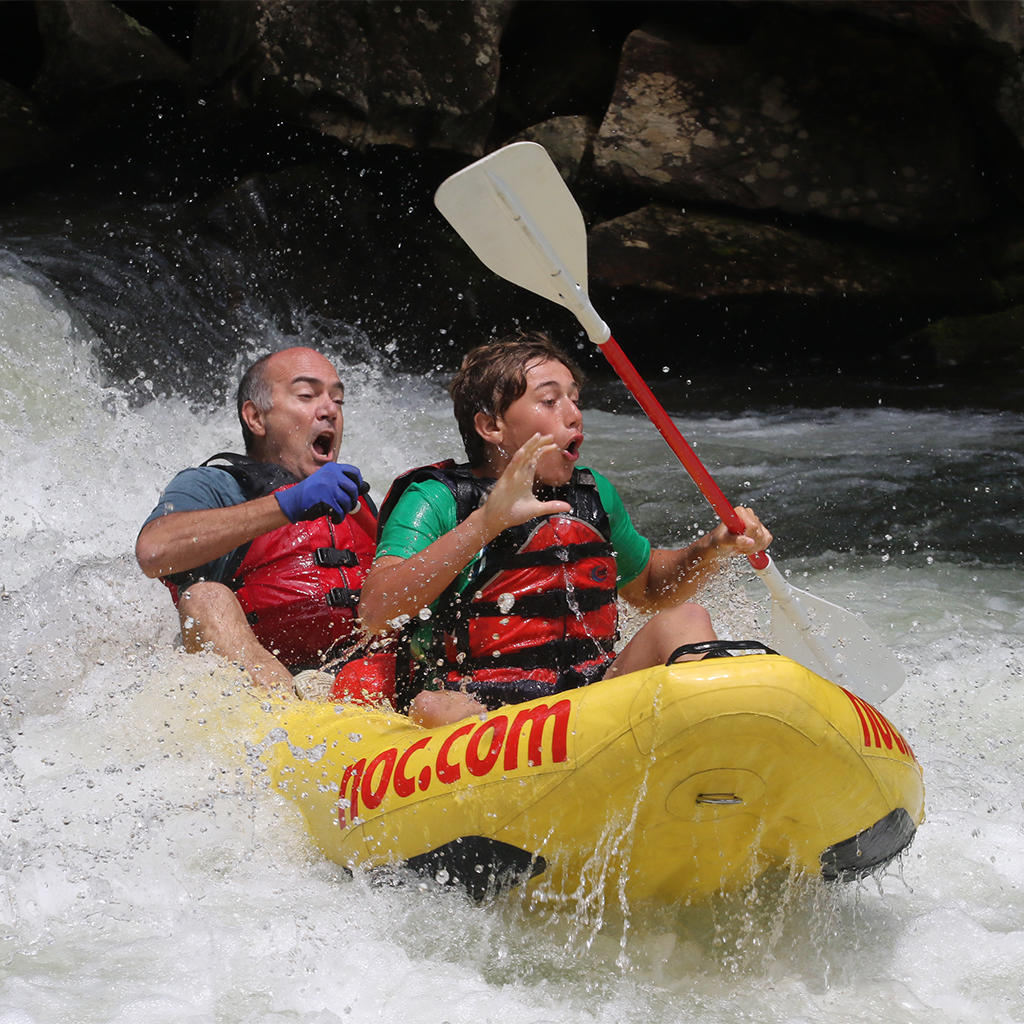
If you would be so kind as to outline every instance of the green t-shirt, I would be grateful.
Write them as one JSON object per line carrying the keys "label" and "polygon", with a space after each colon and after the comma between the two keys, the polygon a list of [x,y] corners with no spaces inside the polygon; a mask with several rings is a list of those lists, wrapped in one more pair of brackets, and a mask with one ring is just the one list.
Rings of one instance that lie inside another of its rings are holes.
{"label": "green t-shirt", "polygon": [[[406,559],[423,550],[457,526],[455,497],[447,486],[438,480],[426,480],[411,484],[401,496],[385,525],[377,549],[377,556],[395,556]],[[645,569],[651,554],[651,543],[637,532],[614,486],[603,475],[591,470],[596,482],[599,497],[608,516],[611,533],[611,543],[616,560],[618,590],[630,583]],[[461,572],[459,579],[462,587],[471,578],[476,559]]]}
{"label": "green t-shirt", "polygon": [[[440,481],[428,479],[410,484],[398,501],[385,524],[376,552],[377,557],[393,555],[407,560],[458,526],[456,500],[450,489]],[[595,479],[600,500],[609,518],[612,547],[616,561],[618,590],[627,585],[642,572],[650,558],[651,544],[636,531],[615,488],[600,474],[591,470]],[[432,643],[433,627],[429,618],[415,624],[411,637],[411,648],[415,661],[422,662]],[[479,553],[460,573],[456,582],[460,592],[469,585],[480,562]]]}

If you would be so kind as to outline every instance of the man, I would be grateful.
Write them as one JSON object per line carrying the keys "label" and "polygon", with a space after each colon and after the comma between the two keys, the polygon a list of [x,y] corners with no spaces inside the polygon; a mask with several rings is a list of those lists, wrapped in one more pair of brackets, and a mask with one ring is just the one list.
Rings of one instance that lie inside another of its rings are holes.
{"label": "man", "polygon": [[167,584],[179,610],[185,647],[188,651],[211,650],[242,665],[261,689],[293,691],[292,671],[319,667],[339,654],[354,630],[359,592],[374,552],[375,513],[361,493],[365,488],[358,468],[336,462],[343,437],[343,385],[329,360],[309,348],[291,348],[268,355],[249,369],[239,386],[238,409],[247,456],[224,454],[174,477],[139,534],[135,554],[144,573]]}

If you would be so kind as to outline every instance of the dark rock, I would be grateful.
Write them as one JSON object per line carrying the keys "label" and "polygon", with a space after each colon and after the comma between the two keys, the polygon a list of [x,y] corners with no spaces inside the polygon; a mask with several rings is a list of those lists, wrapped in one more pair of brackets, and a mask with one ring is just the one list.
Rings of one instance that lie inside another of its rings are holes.
{"label": "dark rock", "polygon": [[30,98],[10,84],[0,80],[0,172],[43,162],[55,156],[62,147],[61,137],[40,119],[38,110]]}
{"label": "dark rock", "polygon": [[499,89],[499,114],[502,124],[510,129],[503,137],[523,127],[566,115],[582,115],[600,121],[614,88],[624,32],[609,31],[608,22],[616,23],[625,8],[603,3],[588,3],[577,0],[547,0],[543,3],[516,3],[501,41],[501,79]]}
{"label": "dark rock", "polygon": [[33,90],[42,109],[52,117],[71,120],[81,117],[87,121],[95,121],[102,115],[96,104],[118,88],[143,83],[172,83],[183,88],[189,83],[188,63],[147,29],[107,0],[47,0],[37,3],[40,31],[44,40],[45,57]]}
{"label": "dark rock", "polygon": [[258,0],[234,0],[230,3],[204,3],[199,5],[192,43],[191,63],[196,80],[201,89],[210,92],[221,91],[224,105],[227,110],[247,105],[240,83],[254,68],[259,61],[259,55],[256,51]]}
{"label": "dark rock", "polygon": [[202,85],[219,87],[221,99],[236,107],[267,106],[312,125],[327,134],[358,145],[397,144],[415,148],[438,147],[481,156],[494,119],[499,74],[499,37],[513,5],[507,0],[421,3],[381,3],[359,0],[331,3],[306,3],[287,0],[260,0],[256,3],[203,5],[196,33],[196,67]]}
{"label": "dark rock", "polygon": [[609,184],[627,185],[667,198],[728,204],[747,209],[777,208],[792,214],[811,214],[893,230],[938,233],[978,220],[988,205],[975,165],[971,134],[962,105],[941,78],[923,43],[790,12],[764,19],[746,44],[716,44],[660,30],[635,31],[627,41],[615,95],[595,142],[595,175]]}
{"label": "dark rock", "polygon": [[[1009,131],[1014,141],[1014,149],[1019,164],[1021,154],[1024,150],[1024,60],[1019,56],[1005,61],[999,69],[991,104],[992,109]],[[1017,191],[1024,196],[1024,188],[1017,184]]]}
{"label": "dark rock", "polygon": [[564,116],[550,119],[526,129],[509,142],[530,141],[543,145],[565,181],[571,185],[576,179],[585,160],[591,152],[597,125],[586,116]]}
{"label": "dark rock", "polygon": [[760,296],[775,295],[898,299],[911,305],[923,301],[991,306],[997,301],[996,288],[988,272],[980,269],[977,253],[947,245],[906,252],[871,245],[811,237],[794,230],[705,213],[687,212],[655,203],[633,213],[596,225],[589,234],[591,275],[606,285],[636,287],[692,299],[737,295]]}
{"label": "dark rock", "polygon": [[793,0],[794,5],[815,13],[834,15],[838,12],[850,12],[913,32],[939,44],[978,46],[1000,53],[1019,53],[1024,47],[1024,8],[1015,0],[970,0],[952,3],[947,0]]}
{"label": "dark rock", "polygon": [[933,323],[911,335],[904,344],[904,350],[920,359],[923,351],[938,369],[959,368],[969,370],[998,367],[1018,372],[1024,371],[1024,306],[1017,306],[1010,309],[983,316],[946,318]]}

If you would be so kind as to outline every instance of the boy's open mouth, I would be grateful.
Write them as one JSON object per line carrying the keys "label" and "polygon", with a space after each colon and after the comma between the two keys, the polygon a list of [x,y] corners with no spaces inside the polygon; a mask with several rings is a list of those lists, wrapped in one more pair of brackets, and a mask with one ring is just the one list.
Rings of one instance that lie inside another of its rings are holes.
{"label": "boy's open mouth", "polygon": [[564,450],[569,456],[574,457],[578,454],[579,448],[582,442],[582,438],[574,438],[565,448]]}

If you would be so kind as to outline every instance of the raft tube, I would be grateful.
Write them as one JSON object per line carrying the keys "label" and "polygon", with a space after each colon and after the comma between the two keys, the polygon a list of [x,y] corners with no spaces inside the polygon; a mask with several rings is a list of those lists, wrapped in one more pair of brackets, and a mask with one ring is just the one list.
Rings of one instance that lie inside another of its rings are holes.
{"label": "raft tube", "polygon": [[773,866],[835,880],[852,880],[881,868],[908,846],[924,816],[923,773],[908,743],[886,718],[862,699],[778,654],[707,659],[650,669],[425,731],[401,715],[352,704],[296,702],[259,713],[262,739],[253,747],[273,785],[299,806],[313,840],[329,859],[352,869],[402,865],[480,894],[519,880],[553,898],[582,897],[598,886],[615,899],[677,901],[740,888]]}

